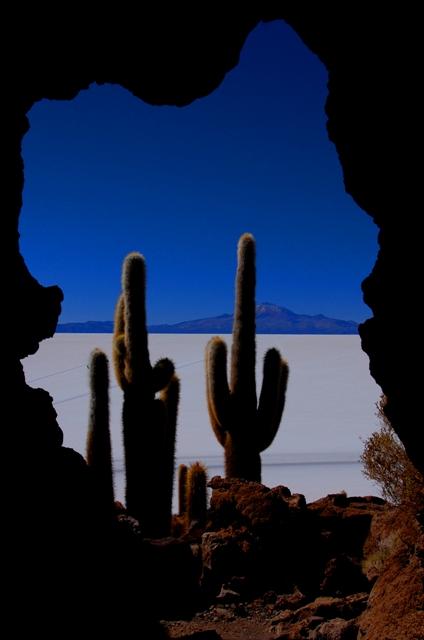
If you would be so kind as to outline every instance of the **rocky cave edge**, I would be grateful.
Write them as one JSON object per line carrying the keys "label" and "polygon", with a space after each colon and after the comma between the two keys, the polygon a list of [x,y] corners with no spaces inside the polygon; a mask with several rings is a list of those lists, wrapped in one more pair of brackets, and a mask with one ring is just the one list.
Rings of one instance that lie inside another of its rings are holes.
{"label": "rocky cave edge", "polygon": [[[370,357],[370,372],[389,400],[385,411],[414,464],[424,475],[424,457],[422,453],[422,422],[417,370],[417,337],[410,331],[410,309],[417,306],[419,238],[415,225],[420,198],[418,129],[421,122],[419,91],[419,18],[411,4],[384,6],[358,3],[252,2],[248,5],[215,4],[193,9],[188,4],[122,3],[109,12],[104,5],[77,2],[55,8],[45,2],[29,6],[18,3],[6,10],[4,20],[8,43],[4,75],[4,190],[5,194],[3,267],[6,305],[13,334],[4,341],[7,374],[4,389],[4,406],[13,406],[5,434],[6,479],[14,478],[6,497],[14,512],[8,512],[6,529],[14,565],[8,577],[11,594],[21,594],[17,600],[11,595],[10,613],[22,608],[22,570],[26,595],[39,593],[39,575],[49,575],[48,599],[52,608],[61,606],[61,591],[53,585],[63,585],[68,576],[100,572],[101,554],[96,545],[99,533],[88,504],[84,463],[61,447],[61,436],[54,427],[46,398],[28,392],[20,360],[38,349],[39,341],[52,336],[59,316],[62,293],[58,286],[41,286],[28,271],[20,254],[18,227],[24,177],[20,143],[29,126],[26,115],[33,103],[44,98],[70,100],[93,82],[119,84],[150,105],[185,105],[212,92],[237,62],[245,39],[260,21],[285,20],[326,66],[329,76],[329,93],[326,104],[328,136],[335,145],[342,167],[346,191],[379,227],[379,252],[373,271],[362,283],[364,299],[374,315],[359,327],[363,349]],[[30,618],[46,625],[46,606],[35,596]],[[78,527],[74,515],[84,513],[93,526]],[[121,608],[131,617],[130,597],[121,597]],[[80,591],[81,604],[91,597],[87,584]],[[24,617],[16,615],[16,624],[25,625]],[[114,568],[118,559],[111,554],[110,562]],[[28,329],[27,317],[34,321]]]}

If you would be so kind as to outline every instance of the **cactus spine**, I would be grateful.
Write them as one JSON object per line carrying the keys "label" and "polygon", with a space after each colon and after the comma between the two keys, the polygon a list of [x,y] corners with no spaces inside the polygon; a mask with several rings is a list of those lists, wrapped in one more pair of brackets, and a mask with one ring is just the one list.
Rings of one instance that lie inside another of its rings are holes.
{"label": "cactus spine", "polygon": [[[122,417],[126,478],[126,504],[128,512],[139,521],[146,537],[163,537],[170,534],[176,427],[179,393],[179,380],[174,371],[174,364],[167,358],[161,359],[152,367],[149,356],[145,306],[146,286],[146,271],[144,258],[138,253],[131,253],[124,259],[122,279],[122,292],[116,307],[113,351],[115,372],[118,383],[124,391],[124,400]],[[156,392],[160,392],[159,398],[155,398]]]}
{"label": "cactus spine", "polygon": [[207,345],[205,359],[207,404],[212,427],[218,440],[225,450],[226,477],[234,477],[261,482],[261,466],[260,453],[270,446],[278,430],[284,408],[289,367],[276,348],[271,348],[266,352],[263,367],[263,381],[258,407],[257,402],[255,375],[256,347],[255,340],[255,289],[256,281],[255,258],[255,241],[251,234],[243,234],[238,242],[238,263],[236,279],[236,295],[231,356],[230,385],[227,380],[227,348],[225,342],[219,337],[212,338]]}
{"label": "cactus spine", "polygon": [[108,361],[107,356],[100,349],[95,349],[90,353],[89,368],[90,398],[89,420],[86,447],[86,460],[93,473],[99,507],[102,512],[114,517],[115,513],[114,498],[113,473],[109,424],[109,384]]}

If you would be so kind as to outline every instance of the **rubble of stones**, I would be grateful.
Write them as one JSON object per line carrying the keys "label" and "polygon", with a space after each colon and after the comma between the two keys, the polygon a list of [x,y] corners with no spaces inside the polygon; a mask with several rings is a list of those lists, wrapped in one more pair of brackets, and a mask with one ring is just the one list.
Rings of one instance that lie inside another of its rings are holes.
{"label": "rubble of stones", "polygon": [[[258,483],[216,477],[211,480],[212,495],[206,530],[191,532],[178,541],[171,538],[160,542],[163,547],[168,547],[169,572],[186,577],[185,592],[181,582],[171,578],[166,591],[172,602],[192,603],[192,611],[183,606],[183,616],[175,605],[171,616],[159,611],[159,618],[167,620],[192,620],[185,627],[187,635],[172,635],[179,623],[167,622],[166,627],[172,638],[206,637],[203,632],[221,628],[223,622],[229,630],[250,621],[261,624],[269,638],[292,640],[300,638],[343,640],[362,638],[379,640],[383,637],[410,640],[423,637],[424,621],[424,541],[422,516],[404,513],[375,497],[347,497],[344,492],[328,496],[308,505],[301,494],[293,494],[285,487],[268,488]],[[176,548],[183,543],[191,549],[191,559]],[[216,638],[227,638],[214,631]]]}

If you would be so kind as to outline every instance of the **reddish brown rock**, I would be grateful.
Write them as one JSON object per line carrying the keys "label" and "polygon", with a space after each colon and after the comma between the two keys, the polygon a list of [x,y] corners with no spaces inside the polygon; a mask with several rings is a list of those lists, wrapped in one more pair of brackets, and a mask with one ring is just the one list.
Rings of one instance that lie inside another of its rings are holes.
{"label": "reddish brown rock", "polygon": [[303,496],[291,493],[287,487],[268,488],[261,484],[240,480],[215,477],[210,483],[213,490],[207,525],[208,532],[215,532],[213,536],[205,536],[202,545],[204,556],[204,573],[215,572],[217,590],[234,576],[247,577],[261,589],[273,589],[280,593],[291,593],[295,585],[311,600],[320,594],[331,596],[346,596],[357,592],[368,591],[372,585],[362,573],[363,546],[368,535],[373,517],[385,509],[385,503],[379,497],[349,498],[344,494],[334,494],[306,506]]}
{"label": "reddish brown rock", "polygon": [[308,510],[319,518],[319,526],[321,533],[322,552],[330,559],[337,557],[344,553],[351,558],[361,558],[365,541],[368,535],[372,521],[375,515],[385,510],[385,502],[381,499],[373,496],[361,497],[348,497],[342,493],[329,495],[308,505]]}
{"label": "reddish brown rock", "polygon": [[203,589],[211,595],[218,595],[223,585],[236,578],[243,579],[243,595],[250,595],[257,577],[261,571],[261,554],[257,539],[244,527],[236,531],[230,527],[220,532],[208,532],[203,535],[201,547],[202,551],[203,570],[201,580]]}
{"label": "reddish brown rock", "polygon": [[[268,489],[262,485],[242,481],[213,478],[214,490],[207,533],[202,537],[203,581],[215,584],[216,591],[210,594],[215,604],[207,612],[196,614],[192,629],[210,628],[218,624],[224,640],[256,640],[260,637],[278,640],[399,640],[417,640],[422,638],[424,541],[421,527],[418,519],[375,498],[349,498],[343,494],[331,495],[306,506],[300,498],[292,495],[287,488]],[[305,595],[296,587],[304,578],[305,569],[317,572],[315,586]],[[289,572],[290,584],[286,591],[274,588],[282,568]],[[215,531],[210,529],[228,523],[232,517],[234,525]],[[306,561],[308,547],[313,550],[314,557],[309,565]]]}
{"label": "reddish brown rock", "polygon": [[332,620],[324,622],[315,630],[309,634],[309,640],[357,640],[357,624],[355,620],[351,620],[347,621],[341,618],[336,618]]}
{"label": "reddish brown rock", "polygon": [[206,533],[202,541],[204,573],[203,577],[211,582],[211,573],[214,573],[215,589],[219,591],[221,585],[235,577],[246,577],[246,588],[251,597],[272,589],[279,593],[290,593],[293,589],[294,573],[299,578],[299,588],[303,590],[306,576],[309,584],[311,575],[315,575],[312,569],[315,563],[314,544],[310,544],[311,540],[318,535],[313,528],[303,495],[292,494],[286,487],[268,488],[261,484],[235,479],[214,477],[209,484],[213,489]]}
{"label": "reddish brown rock", "polygon": [[[290,490],[285,487],[278,487],[271,489],[261,484],[233,478],[222,478],[216,475],[208,484],[213,490],[208,517],[207,530],[219,530],[231,526],[235,529],[239,529],[248,525],[251,531],[256,534],[267,533],[273,525],[280,526],[287,520],[289,512],[289,504],[287,500],[292,498]],[[299,508],[298,503],[294,508]]]}
{"label": "reddish brown rock", "polygon": [[359,593],[343,598],[319,597],[312,602],[301,607],[293,611],[284,611],[279,617],[275,619],[275,624],[280,620],[287,622],[296,622],[301,620],[308,619],[313,616],[318,616],[325,620],[336,618],[342,618],[346,620],[350,620],[359,616],[364,610],[367,604],[368,598],[368,594],[364,593]]}
{"label": "reddish brown rock", "polygon": [[347,596],[359,592],[369,591],[370,586],[368,581],[362,570],[360,560],[349,558],[346,554],[342,554],[336,558],[332,558],[327,564],[324,571],[324,578],[320,586],[320,593],[323,595]]}
{"label": "reddish brown rock", "polygon": [[367,554],[364,564],[365,570],[373,571],[376,580],[370,595],[367,609],[360,619],[359,629],[361,636],[367,640],[419,640],[424,638],[424,539],[423,530],[416,517],[400,509],[389,508],[373,523],[366,546]]}
{"label": "reddish brown rock", "polygon": [[279,595],[276,600],[275,605],[275,609],[288,610],[296,610],[303,606],[306,602],[306,597],[298,590],[296,588],[294,594],[289,594]]}
{"label": "reddish brown rock", "polygon": [[[337,640],[353,638],[353,630],[357,629],[355,621],[365,608],[368,598],[368,594],[357,594],[344,599],[321,597],[295,611],[285,611],[273,620],[271,624],[274,628],[274,632],[276,640],[296,640],[303,637]],[[340,636],[335,635],[339,631]]]}

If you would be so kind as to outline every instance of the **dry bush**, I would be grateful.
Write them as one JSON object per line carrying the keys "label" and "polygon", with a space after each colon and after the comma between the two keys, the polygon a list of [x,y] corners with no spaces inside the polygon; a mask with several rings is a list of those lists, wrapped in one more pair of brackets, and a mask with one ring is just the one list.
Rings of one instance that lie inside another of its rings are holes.
{"label": "dry bush", "polygon": [[378,540],[376,550],[364,558],[361,563],[362,570],[366,577],[370,580],[378,576],[385,564],[386,560],[401,548],[403,544],[397,532],[392,531],[384,538]]}
{"label": "dry bush", "polygon": [[363,474],[380,487],[383,498],[395,505],[402,506],[409,509],[418,510],[424,508],[424,480],[422,475],[418,472],[409,459],[402,443],[396,434],[383,410],[388,398],[382,394],[380,400],[376,405],[377,409],[376,415],[380,422],[380,430],[373,433],[369,438],[364,441],[364,451],[360,458],[364,466]]}

